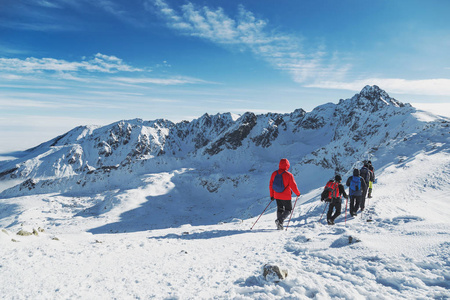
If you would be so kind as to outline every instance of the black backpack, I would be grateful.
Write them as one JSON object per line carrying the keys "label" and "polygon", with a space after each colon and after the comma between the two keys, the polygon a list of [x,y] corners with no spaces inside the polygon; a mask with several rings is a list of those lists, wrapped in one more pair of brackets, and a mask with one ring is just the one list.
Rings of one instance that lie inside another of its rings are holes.
{"label": "black backpack", "polygon": [[369,169],[367,167],[363,167],[360,171],[360,175],[364,180],[366,184],[366,186],[369,182],[371,178],[371,175]]}

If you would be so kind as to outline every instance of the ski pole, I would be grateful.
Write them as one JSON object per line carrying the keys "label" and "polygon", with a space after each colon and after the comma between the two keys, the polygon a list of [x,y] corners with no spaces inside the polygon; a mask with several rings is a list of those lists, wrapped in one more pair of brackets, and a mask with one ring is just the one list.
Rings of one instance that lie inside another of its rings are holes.
{"label": "ski pole", "polygon": [[273,200],[270,200],[269,204],[268,204],[264,210],[258,218],[250,229],[251,231],[253,228],[260,218],[264,213],[270,205],[271,204]]}
{"label": "ski pole", "polygon": [[288,227],[294,211],[297,201],[299,197],[298,195],[295,201],[294,206],[291,213],[289,220],[286,226],[286,232],[288,228]]}
{"label": "ski pole", "polygon": [[325,211],[328,206],[329,203],[327,201],[326,204],[321,216],[318,222],[320,222]]}

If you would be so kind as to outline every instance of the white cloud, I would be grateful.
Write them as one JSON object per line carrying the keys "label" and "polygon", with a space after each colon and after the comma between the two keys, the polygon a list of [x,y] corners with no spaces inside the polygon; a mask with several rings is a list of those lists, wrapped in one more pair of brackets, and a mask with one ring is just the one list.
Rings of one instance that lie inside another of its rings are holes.
{"label": "white cloud", "polygon": [[52,8],[58,8],[60,7],[56,4],[55,3],[44,0],[39,0],[35,1],[35,4],[40,6]]}
{"label": "white cloud", "polygon": [[167,26],[184,34],[201,38],[223,46],[231,46],[250,51],[258,58],[262,59],[270,64],[275,68],[290,73],[294,81],[303,83],[319,77],[328,78],[334,78],[349,68],[347,66],[339,67],[336,59],[330,63],[327,53],[320,46],[309,53],[305,53],[299,37],[275,31],[270,29],[267,21],[258,18],[251,12],[246,10],[243,6],[239,6],[239,11],[236,18],[229,17],[222,8],[214,9],[207,7],[198,8],[193,4],[189,2],[181,7],[180,12],[173,9],[163,0],[148,0],[146,6],[148,10],[155,6],[159,14],[165,19]]}
{"label": "white cloud", "polygon": [[30,100],[26,99],[19,99],[11,97],[0,97],[0,105],[3,109],[8,108],[13,108],[11,107],[18,108],[16,107],[23,108],[53,108],[57,106],[57,104],[43,101]]}
{"label": "white cloud", "polygon": [[125,83],[132,84],[146,84],[169,85],[191,84],[206,83],[211,83],[213,82],[202,81],[204,80],[194,78],[186,77],[164,78],[146,78],[124,77],[114,77],[110,79],[113,80]]}
{"label": "white cloud", "polygon": [[0,74],[0,79],[6,80],[9,81],[19,80],[23,80],[24,77],[19,75],[13,74]]}
{"label": "white cloud", "polygon": [[450,118],[450,103],[411,103],[413,106],[419,109],[430,112],[436,115],[444,116]]}
{"label": "white cloud", "polygon": [[110,56],[98,53],[94,57],[93,59],[75,62],[69,62],[65,60],[50,58],[38,58],[30,57],[23,60],[16,58],[0,58],[0,71],[5,71],[19,73],[29,73],[49,71],[60,72],[77,72],[81,71],[96,72],[113,73],[121,71],[132,72],[142,71],[142,69],[132,67],[124,63],[123,60],[114,56]]}
{"label": "white cloud", "polygon": [[79,118],[67,116],[35,115],[21,115],[10,115],[0,118],[0,140],[4,141],[0,145],[0,154],[15,151],[25,150],[29,148],[34,147],[40,144],[58,136],[72,129],[77,126],[94,124],[95,125],[107,125],[117,120],[94,118]]}
{"label": "white cloud", "polygon": [[304,85],[310,87],[332,89],[342,89],[355,91],[359,91],[364,85],[377,85],[391,93],[406,94],[428,95],[445,96],[450,96],[450,79],[441,78],[437,79],[411,80],[390,78],[367,78],[369,79],[357,80],[349,82],[329,81],[321,81],[311,84]]}

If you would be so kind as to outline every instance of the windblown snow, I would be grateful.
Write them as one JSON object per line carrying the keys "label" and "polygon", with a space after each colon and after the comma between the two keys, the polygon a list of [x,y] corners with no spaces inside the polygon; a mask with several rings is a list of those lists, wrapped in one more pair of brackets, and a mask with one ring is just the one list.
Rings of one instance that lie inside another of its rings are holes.
{"label": "windblown snow", "polygon": [[[0,162],[0,295],[6,299],[401,299],[450,299],[450,119],[418,110],[393,98],[376,86],[368,86],[351,98],[320,106],[308,113],[299,109],[290,114],[205,115],[191,122],[174,123],[167,120],[144,121],[140,120],[121,121],[104,127],[80,127],[23,153],[20,158]],[[377,179],[365,211],[354,217],[345,212],[346,202],[334,226],[326,225],[326,204],[320,201],[320,194],[328,179],[339,173],[346,180],[367,158],[373,162]],[[301,193],[286,231],[278,231],[275,226],[276,204],[270,202],[268,185],[271,172],[277,169],[280,158],[288,158]],[[289,273],[282,281],[263,276],[263,266],[275,264]]]}

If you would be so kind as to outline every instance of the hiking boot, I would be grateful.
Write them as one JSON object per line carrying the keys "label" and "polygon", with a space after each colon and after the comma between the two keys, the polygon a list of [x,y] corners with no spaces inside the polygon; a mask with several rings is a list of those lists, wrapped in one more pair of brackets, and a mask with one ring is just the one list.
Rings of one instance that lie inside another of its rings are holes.
{"label": "hiking boot", "polygon": [[274,221],[276,222],[275,223],[277,227],[277,230],[283,230],[284,229],[282,224],[278,219]]}

